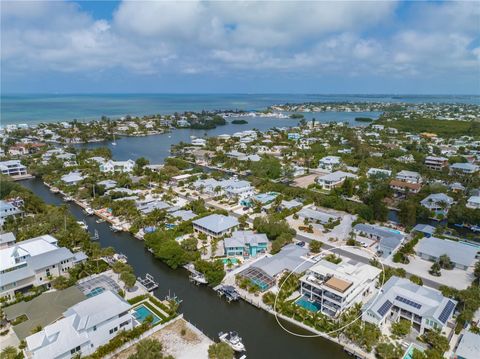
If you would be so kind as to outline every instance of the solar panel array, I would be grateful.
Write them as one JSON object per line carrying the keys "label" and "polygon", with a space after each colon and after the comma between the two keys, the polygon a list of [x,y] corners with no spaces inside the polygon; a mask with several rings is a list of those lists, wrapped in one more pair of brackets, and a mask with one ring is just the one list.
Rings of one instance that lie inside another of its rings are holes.
{"label": "solar panel array", "polygon": [[379,315],[380,314],[383,317],[392,306],[394,304],[388,300],[387,299],[377,311]]}
{"label": "solar panel array", "polygon": [[419,309],[423,306],[419,304],[410,300],[400,296],[396,296],[396,300],[397,300],[408,305],[413,307],[417,309]]}
{"label": "solar panel array", "polygon": [[445,323],[453,310],[455,308],[455,304],[451,301],[449,300],[439,316],[439,320],[443,323]]}

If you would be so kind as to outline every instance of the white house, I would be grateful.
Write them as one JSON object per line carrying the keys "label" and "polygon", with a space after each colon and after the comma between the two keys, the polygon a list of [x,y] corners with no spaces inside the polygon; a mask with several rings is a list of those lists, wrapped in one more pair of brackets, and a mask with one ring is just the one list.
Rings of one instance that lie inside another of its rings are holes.
{"label": "white house", "polygon": [[436,194],[431,194],[422,200],[420,203],[423,206],[435,213],[435,215],[446,215],[454,201],[454,199],[443,193],[434,193]]}
{"label": "white house", "polygon": [[367,172],[367,177],[378,177],[387,178],[391,176],[392,175],[392,171],[384,169],[374,168],[370,168]]}
{"label": "white house", "polygon": [[75,172],[71,172],[67,174],[62,176],[61,179],[65,184],[70,185],[75,185],[81,181],[85,178],[80,172],[76,171]]}
{"label": "white house", "polygon": [[341,162],[341,158],[337,156],[326,156],[319,160],[319,163],[318,168],[327,170],[331,172],[332,171],[340,166]]}
{"label": "white house", "polygon": [[398,172],[396,176],[396,179],[406,182],[411,183],[421,183],[422,179],[421,175],[418,172],[403,170],[399,172]]}
{"label": "white house", "polygon": [[105,173],[106,172],[124,172],[128,173],[133,171],[135,165],[135,161],[128,159],[130,160],[124,161],[116,161],[110,160],[102,164],[100,164],[100,171]]}
{"label": "white house", "polygon": [[191,141],[191,143],[192,145],[197,146],[206,146],[206,140],[201,138],[196,138]]}
{"label": "white house", "polygon": [[21,160],[9,160],[7,161],[1,161],[0,164],[0,170],[3,175],[12,176],[18,176],[27,175],[27,170],[26,166],[22,165],[20,161]]}
{"label": "white house", "polygon": [[0,200],[0,226],[4,227],[3,226],[7,218],[12,216],[16,217],[22,215],[23,211],[21,210],[16,206],[12,203],[8,202],[9,201]]}
{"label": "white house", "polygon": [[0,250],[0,297],[5,297],[9,299],[14,298],[15,293],[25,291],[34,286],[46,285],[50,282],[51,278],[62,275],[68,275],[68,270],[77,263],[86,259],[85,255],[81,252],[74,254],[68,249],[63,247],[59,247],[57,239],[49,235],[42,236],[11,244],[7,247]]}
{"label": "white house", "polygon": [[452,165],[451,164],[450,169],[452,173],[471,174],[478,172],[480,170],[480,166],[475,165],[470,163],[456,163]]}
{"label": "white house", "polygon": [[330,173],[316,178],[316,181],[323,189],[330,190],[337,187],[342,185],[344,181],[348,178],[356,179],[358,177],[355,175],[347,172],[339,171],[335,171],[337,172]]}
{"label": "white house", "polygon": [[376,282],[381,270],[373,266],[358,262],[351,263],[345,259],[339,264],[335,264],[326,260],[322,260],[312,266],[300,280],[301,284],[301,292],[302,296],[316,307],[321,312],[331,317],[335,317],[356,303],[361,303],[366,296],[374,291]]}
{"label": "white house", "polygon": [[452,316],[457,303],[456,301],[443,296],[441,292],[435,289],[415,284],[408,279],[393,276],[382,287],[379,295],[375,297],[364,306],[362,310],[362,320],[383,328],[387,322],[395,322],[401,319],[407,320],[412,323],[412,327],[421,334],[426,330],[437,329],[442,331]]}
{"label": "white house", "polygon": [[480,209],[480,196],[472,196],[468,198],[466,205],[467,208],[474,209]]}
{"label": "white house", "polygon": [[134,318],[130,311],[131,305],[112,291],[104,291],[104,292],[74,305],[64,312],[62,318],[44,328],[39,332],[27,337],[25,351],[28,358],[36,359],[55,358],[71,358],[76,355],[86,356],[95,352],[97,348],[107,343],[121,331],[133,329]]}
{"label": "white house", "polygon": [[214,214],[192,221],[193,227],[195,232],[203,233],[209,236],[217,238],[230,233],[236,228],[239,224],[238,220],[234,217],[221,215],[217,214]]}
{"label": "white house", "polygon": [[251,186],[250,181],[240,180],[236,177],[230,178],[232,179],[218,181],[214,179],[198,180],[193,183],[194,187],[206,193],[214,195],[225,195],[231,198],[236,197],[240,199],[244,199],[249,197],[255,194],[255,188]]}

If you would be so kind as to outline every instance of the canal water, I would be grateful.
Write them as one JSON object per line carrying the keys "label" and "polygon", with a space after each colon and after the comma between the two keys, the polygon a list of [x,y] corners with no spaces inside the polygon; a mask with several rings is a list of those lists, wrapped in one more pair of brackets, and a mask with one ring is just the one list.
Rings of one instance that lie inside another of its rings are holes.
{"label": "canal water", "polygon": [[[284,119],[264,117],[244,117],[248,124],[231,124],[232,118],[227,119],[227,124],[223,126],[219,126],[214,129],[208,130],[182,129],[175,129],[170,133],[156,135],[137,137],[125,137],[117,139],[115,147],[108,141],[78,145],[81,148],[87,148],[108,147],[112,151],[113,157],[117,160],[135,159],[141,157],[147,158],[150,162],[155,164],[162,163],[164,159],[170,155],[170,150],[171,146],[180,142],[191,143],[191,136],[200,137],[208,137],[217,136],[223,134],[231,134],[242,131],[256,129],[261,131],[265,131],[275,127],[290,127],[298,125],[299,120],[288,118]],[[321,113],[306,113],[304,118],[311,120],[314,116],[317,122],[325,123],[330,122],[347,122],[352,126],[365,126],[369,124],[364,122],[356,122],[354,117],[370,117],[375,119],[379,117],[380,112],[323,112]]]}
{"label": "canal water", "polygon": [[[277,323],[273,316],[242,301],[228,304],[225,300],[218,297],[212,289],[205,287],[199,287],[189,282],[187,272],[183,269],[173,270],[154,258],[152,254],[145,250],[143,242],[126,233],[112,233],[106,223],[96,223],[97,216],[86,216],[81,208],[75,204],[68,203],[71,213],[79,220],[85,220],[91,234],[96,229],[99,235],[99,241],[102,247],[112,246],[118,253],[122,253],[128,256],[128,261],[133,267],[137,276],[144,276],[147,272],[154,276],[159,282],[159,288],[154,293],[159,298],[164,298],[169,292],[176,295],[183,300],[180,309],[186,319],[194,324],[212,339],[216,339],[219,331],[236,330],[241,336],[247,349],[247,358],[297,358],[314,358],[343,359],[348,357],[341,347],[323,338],[300,338],[286,333]],[[59,205],[64,203],[61,197],[50,192],[40,179],[33,179],[19,182],[31,190],[49,204]],[[284,324],[287,328],[298,333],[307,334],[304,330]]]}

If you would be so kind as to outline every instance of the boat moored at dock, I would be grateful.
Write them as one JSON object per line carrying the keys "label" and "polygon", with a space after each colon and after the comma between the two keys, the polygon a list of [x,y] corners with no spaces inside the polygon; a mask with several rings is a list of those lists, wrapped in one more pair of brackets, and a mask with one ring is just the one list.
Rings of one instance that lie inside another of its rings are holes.
{"label": "boat moored at dock", "polygon": [[137,280],[139,283],[146,291],[151,292],[159,287],[158,282],[156,282],[153,276],[148,273],[147,272],[144,278],[141,277],[137,277]]}
{"label": "boat moored at dock", "polygon": [[242,337],[239,337],[238,333],[234,331],[229,331],[231,332],[220,332],[218,336],[219,336],[220,341],[224,342],[230,346],[234,351],[239,352],[243,352],[245,351],[245,347],[242,341]]}

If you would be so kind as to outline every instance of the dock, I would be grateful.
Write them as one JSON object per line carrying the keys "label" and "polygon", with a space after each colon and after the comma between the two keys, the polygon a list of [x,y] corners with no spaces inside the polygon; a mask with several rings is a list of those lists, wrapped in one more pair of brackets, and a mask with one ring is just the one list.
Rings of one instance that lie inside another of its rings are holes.
{"label": "dock", "polygon": [[228,303],[229,302],[236,301],[240,299],[240,295],[233,286],[225,285],[220,285],[214,288],[214,290],[218,293],[220,297],[224,296]]}
{"label": "dock", "polygon": [[153,276],[147,273],[145,276],[145,278],[139,277],[137,277],[137,280],[142,287],[147,291],[150,292],[158,288],[159,287],[158,282],[156,282]]}

